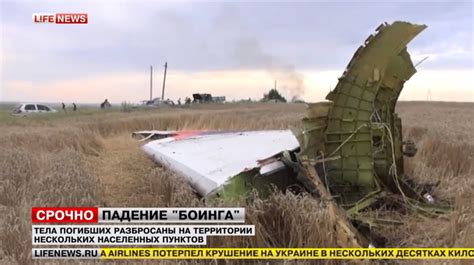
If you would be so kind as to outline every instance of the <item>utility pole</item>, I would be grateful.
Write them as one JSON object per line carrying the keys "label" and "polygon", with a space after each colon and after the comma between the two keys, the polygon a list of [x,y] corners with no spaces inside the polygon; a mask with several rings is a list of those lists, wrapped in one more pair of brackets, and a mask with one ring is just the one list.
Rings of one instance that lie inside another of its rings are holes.
{"label": "utility pole", "polygon": [[164,100],[165,86],[166,81],[167,67],[167,62],[165,62],[164,69],[163,85],[162,90],[162,98],[160,99]]}
{"label": "utility pole", "polygon": [[153,68],[154,67],[150,66],[150,100],[154,99],[152,97],[153,81]]}
{"label": "utility pole", "polygon": [[277,87],[277,80],[275,80],[274,83],[274,88],[276,91]]}

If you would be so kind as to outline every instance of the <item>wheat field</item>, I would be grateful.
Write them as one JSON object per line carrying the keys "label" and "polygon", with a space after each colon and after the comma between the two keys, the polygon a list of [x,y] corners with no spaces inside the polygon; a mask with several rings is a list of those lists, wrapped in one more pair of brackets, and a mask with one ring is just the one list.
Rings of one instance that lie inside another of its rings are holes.
{"label": "wheat field", "polygon": [[[282,129],[298,125],[305,114],[305,104],[291,104],[235,103],[237,104],[205,105],[124,112],[119,110],[105,112],[81,110],[77,113],[8,118],[0,122],[0,264],[60,264],[62,261],[31,261],[31,206],[164,207],[171,206],[242,206],[247,208],[246,223],[256,225],[256,237],[209,237],[208,247],[336,247],[327,211],[316,199],[302,194],[298,195],[276,192],[265,200],[256,197],[253,201],[229,202],[221,201],[205,202],[196,197],[184,179],[155,164],[139,149],[140,143],[130,137],[131,132],[138,130],[180,130],[184,129],[233,130]],[[474,153],[474,103],[422,102],[400,102],[396,109],[402,119],[404,138],[415,140],[419,151],[415,157],[406,159],[406,171],[416,182],[432,184],[439,183],[433,191],[435,198],[455,200],[455,208],[451,214],[434,218],[425,218],[412,213],[399,213],[380,210],[377,214],[401,221],[404,225],[374,228],[387,239],[386,245],[392,247],[474,247],[474,181],[473,177]],[[180,264],[239,264],[239,261],[184,261]],[[336,264],[336,261],[285,261],[284,264]],[[161,264],[173,264],[175,261],[162,261]],[[94,262],[76,261],[77,264]]]}

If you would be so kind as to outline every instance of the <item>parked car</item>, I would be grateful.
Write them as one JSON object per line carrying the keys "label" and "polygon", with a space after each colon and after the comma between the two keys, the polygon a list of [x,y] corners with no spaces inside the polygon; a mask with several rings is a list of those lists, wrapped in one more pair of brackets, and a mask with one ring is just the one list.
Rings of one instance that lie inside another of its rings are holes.
{"label": "parked car", "polygon": [[175,104],[172,100],[168,99],[164,100],[162,100],[159,98],[155,98],[152,100],[146,100],[142,101],[142,106],[153,107],[170,106],[174,106]]}
{"label": "parked car", "polygon": [[35,113],[54,113],[58,111],[55,109],[45,104],[27,103],[23,103],[25,104],[21,104],[14,110],[14,114],[21,115],[23,115]]}

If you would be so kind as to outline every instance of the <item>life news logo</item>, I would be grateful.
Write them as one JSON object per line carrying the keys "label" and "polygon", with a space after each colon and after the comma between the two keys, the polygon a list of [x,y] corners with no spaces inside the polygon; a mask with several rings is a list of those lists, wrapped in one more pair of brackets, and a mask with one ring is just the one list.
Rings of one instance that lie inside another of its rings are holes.
{"label": "life news logo", "polygon": [[35,23],[44,23],[65,24],[87,24],[88,22],[88,14],[84,13],[34,13],[32,16],[34,24]]}

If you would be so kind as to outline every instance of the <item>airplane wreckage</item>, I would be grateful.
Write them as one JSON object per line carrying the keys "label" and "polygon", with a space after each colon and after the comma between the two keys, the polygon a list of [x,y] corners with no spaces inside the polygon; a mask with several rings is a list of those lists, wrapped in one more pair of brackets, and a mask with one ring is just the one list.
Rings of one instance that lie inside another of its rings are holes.
{"label": "airplane wreckage", "polygon": [[422,185],[415,185],[404,173],[404,156],[415,156],[416,148],[412,141],[403,141],[401,120],[395,112],[395,107],[404,84],[416,71],[406,47],[415,36],[427,27],[399,21],[390,24],[382,23],[355,53],[335,87],[327,96],[327,102],[308,104],[307,115],[303,120],[303,128],[293,128],[289,130],[257,131],[144,131],[134,132],[133,136],[147,142],[141,147],[152,159],[176,173],[185,177],[198,194],[206,198],[217,196],[225,198],[235,198],[246,195],[253,189],[267,195],[273,185],[283,190],[296,185],[316,197],[326,204],[336,225],[337,244],[342,247],[366,247],[375,242],[367,234],[367,228],[393,222],[389,220],[368,217],[361,214],[366,209],[388,205],[429,215],[444,214],[451,208],[447,202],[437,202]]}

